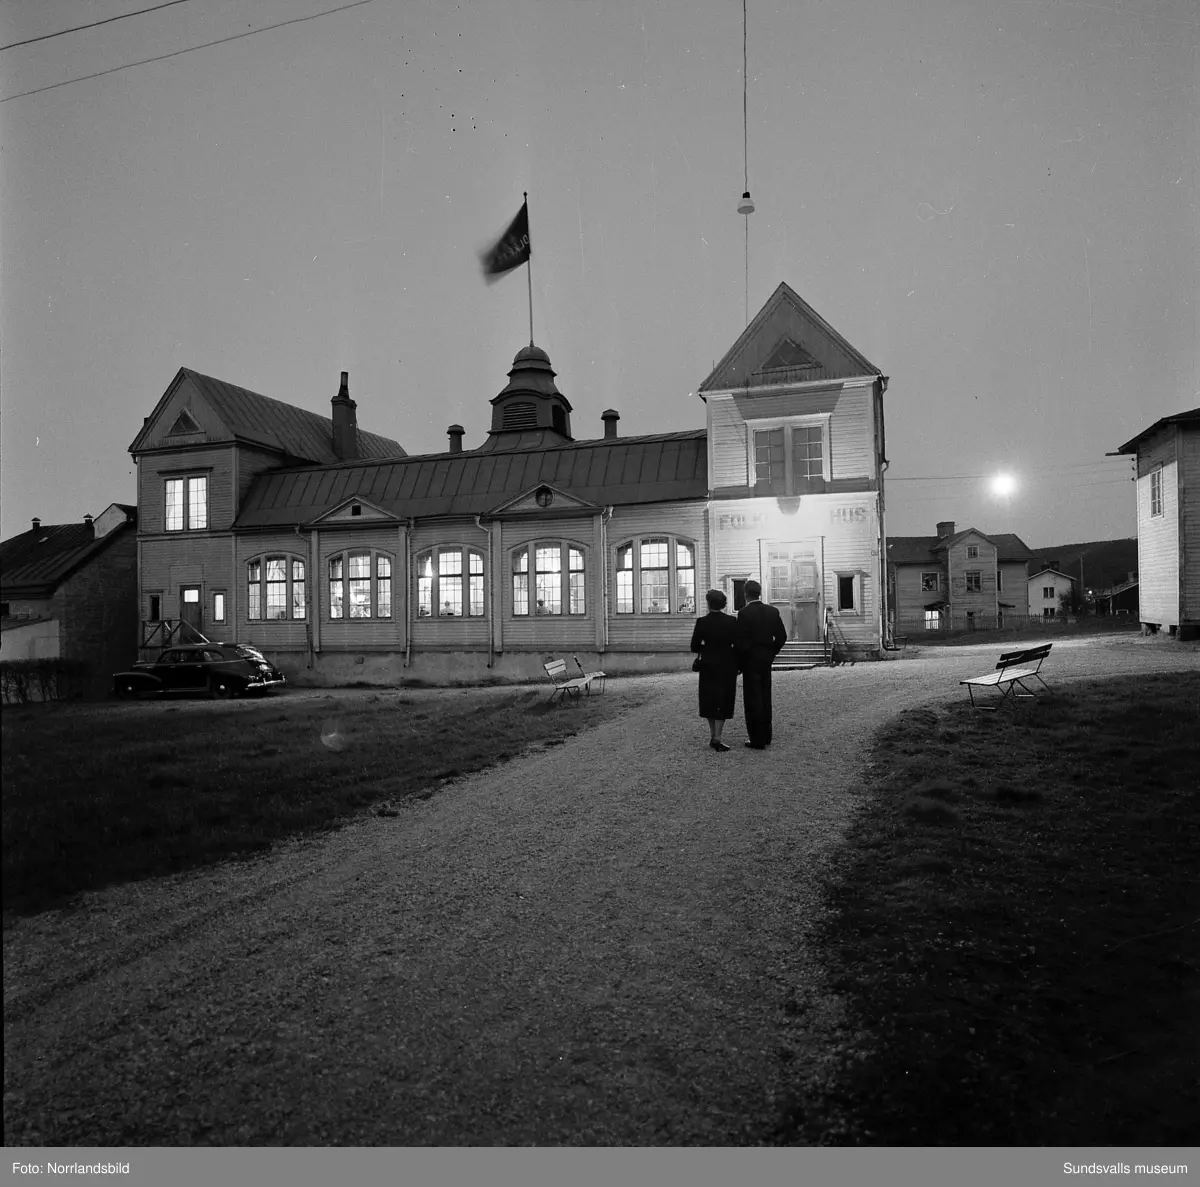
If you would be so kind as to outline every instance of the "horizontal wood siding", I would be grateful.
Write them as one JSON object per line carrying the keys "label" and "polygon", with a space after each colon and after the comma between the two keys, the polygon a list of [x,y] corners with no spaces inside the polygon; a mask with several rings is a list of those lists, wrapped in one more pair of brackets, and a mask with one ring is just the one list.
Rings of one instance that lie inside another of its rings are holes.
{"label": "horizontal wood siding", "polygon": [[[897,565],[893,568],[895,583],[893,613],[897,623],[910,623],[924,620],[925,605],[940,601],[949,601],[945,575],[938,563],[931,562],[921,565]],[[940,573],[940,582],[938,591],[923,591],[921,583],[921,574],[936,571]]]}
{"label": "horizontal wood siding", "polygon": [[[441,650],[467,649],[486,650],[489,645],[490,621],[487,614],[488,586],[490,579],[489,534],[475,525],[474,518],[463,517],[433,522],[418,520],[412,536],[411,552],[413,568],[410,578],[409,596],[413,603],[412,638],[414,648]],[[435,546],[474,548],[484,557],[485,599],[484,617],[444,617],[422,618],[416,616],[417,582],[416,557]]]}
{"label": "horizontal wood siding", "polygon": [[258,475],[266,471],[278,468],[282,465],[282,458],[276,453],[242,445],[236,445],[237,456],[237,481],[238,485],[236,506],[240,507],[250,486]]}
{"label": "horizontal wood siding", "polygon": [[1007,603],[1013,608],[1002,611],[1006,617],[1028,617],[1028,582],[1024,563],[1010,562],[997,565],[1002,572],[1002,587],[998,592],[998,603]]}
{"label": "horizontal wood siding", "polygon": [[[139,619],[146,619],[149,614],[149,596],[156,593],[161,596],[161,617],[172,619],[180,618],[180,586],[200,585],[203,610],[202,631],[207,634],[210,628],[220,635],[220,628],[211,622],[212,590],[230,590],[231,533],[219,534],[193,534],[145,539],[141,540],[138,578],[139,600]],[[231,612],[227,600],[227,615]]]}
{"label": "horizontal wood siding", "polygon": [[[268,652],[298,651],[307,649],[316,588],[311,573],[309,538],[289,531],[266,534],[238,535],[236,547],[237,555],[236,589],[231,588],[227,603],[236,609],[237,641],[254,645]],[[247,565],[250,560],[270,555],[294,558],[306,562],[306,620],[249,620],[247,616],[248,600],[248,580]]]}
{"label": "horizontal wood siding", "polygon": [[1178,499],[1180,524],[1181,620],[1191,623],[1200,622],[1200,429],[1177,426],[1179,437],[1179,468]]}
{"label": "horizontal wood siding", "polygon": [[[600,611],[593,593],[593,567],[600,563],[597,553],[594,516],[585,516],[533,521],[523,519],[502,521],[501,528],[502,636],[503,650],[550,652],[594,649],[597,617]],[[511,554],[515,548],[542,540],[564,540],[583,546],[586,567],[587,613],[581,616],[561,615],[540,615],[517,616],[513,614],[513,584],[511,578]]]}
{"label": "horizontal wood siding", "polygon": [[[971,613],[994,616],[996,612],[997,598],[996,580],[997,562],[997,552],[994,545],[981,537],[969,535],[948,548],[948,563],[950,583],[949,598],[954,616],[962,616]],[[981,589],[977,591],[967,591],[966,575],[967,570],[980,572]],[[979,551],[978,557],[969,560],[967,556],[967,546],[976,546]]]}
{"label": "horizontal wood siding", "polygon": [[[138,462],[138,500],[139,534],[145,536],[164,532],[165,510],[165,476],[183,476],[193,470],[208,477],[208,532],[228,531],[233,521],[233,484],[231,451],[226,447],[181,450],[168,454],[142,455]],[[173,539],[202,535],[202,532],[170,532]]]}
{"label": "horizontal wood siding", "polygon": [[[879,567],[877,542],[872,556],[872,542],[859,535],[830,532],[824,538],[824,562],[823,583],[825,606],[832,611],[838,627],[848,642],[879,645],[881,607],[879,593]],[[857,574],[860,588],[860,602],[858,612],[838,612],[838,574]],[[879,538],[876,517],[872,513],[869,527],[875,542]]]}
{"label": "horizontal wood siding", "polygon": [[[1175,460],[1174,426],[1154,437],[1139,448],[1137,490],[1139,603],[1139,621],[1167,626],[1178,625],[1180,606],[1178,467]],[[1160,464],[1162,472],[1163,514],[1151,516],[1151,474]]]}
{"label": "horizontal wood siding", "polygon": [[[610,650],[655,651],[688,651],[696,617],[702,612],[704,594],[711,586],[711,567],[709,561],[706,503],[698,502],[675,502],[655,505],[617,507],[607,526],[608,545],[609,645]],[[615,613],[617,548],[631,539],[648,536],[671,536],[694,544],[696,552],[696,613],[688,613],[619,615]]]}
{"label": "horizontal wood siding", "polygon": [[[401,650],[404,646],[404,632],[406,583],[403,570],[404,559],[401,531],[396,525],[382,525],[375,528],[327,530],[322,526],[319,536],[320,554],[314,594],[319,594],[320,614],[320,642],[322,651],[374,651]],[[328,563],[330,558],[341,553],[368,550],[387,553],[392,559],[392,617],[388,619],[333,619],[329,618]]]}
{"label": "horizontal wood siding", "polygon": [[711,489],[749,486],[747,435],[747,428],[740,411],[731,396],[711,396],[708,402],[708,432],[711,460],[709,478]]}

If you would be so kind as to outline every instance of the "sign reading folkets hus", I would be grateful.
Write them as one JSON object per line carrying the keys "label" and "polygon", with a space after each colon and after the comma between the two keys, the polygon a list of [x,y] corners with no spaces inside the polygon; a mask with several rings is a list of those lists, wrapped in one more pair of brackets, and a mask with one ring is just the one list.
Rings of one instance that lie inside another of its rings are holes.
{"label": "sign reading folkets hus", "polygon": [[[772,519],[765,511],[744,512],[718,513],[716,517],[717,528],[721,531],[741,531],[764,529]],[[869,525],[869,508],[862,505],[843,505],[828,508],[828,522],[833,525]]]}

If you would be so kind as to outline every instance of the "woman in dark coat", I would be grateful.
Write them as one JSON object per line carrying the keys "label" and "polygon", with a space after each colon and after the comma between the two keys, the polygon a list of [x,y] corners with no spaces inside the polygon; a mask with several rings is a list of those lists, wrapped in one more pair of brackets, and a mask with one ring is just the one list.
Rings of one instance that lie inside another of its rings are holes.
{"label": "woman in dark coat", "polygon": [[707,719],[710,726],[710,747],[718,751],[727,751],[731,748],[721,740],[724,722],[734,716],[738,668],[737,645],[737,619],[722,612],[727,602],[726,595],[717,589],[705,594],[710,613],[696,621],[690,649],[698,655],[699,673],[699,715]]}

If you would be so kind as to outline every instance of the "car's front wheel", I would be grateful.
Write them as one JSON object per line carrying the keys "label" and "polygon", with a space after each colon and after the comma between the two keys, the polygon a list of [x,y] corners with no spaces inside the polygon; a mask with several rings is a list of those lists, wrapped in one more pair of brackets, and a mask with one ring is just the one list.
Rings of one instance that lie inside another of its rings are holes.
{"label": "car's front wheel", "polygon": [[228,677],[215,676],[210,678],[209,687],[210,696],[214,699],[228,699],[235,695],[236,690]]}

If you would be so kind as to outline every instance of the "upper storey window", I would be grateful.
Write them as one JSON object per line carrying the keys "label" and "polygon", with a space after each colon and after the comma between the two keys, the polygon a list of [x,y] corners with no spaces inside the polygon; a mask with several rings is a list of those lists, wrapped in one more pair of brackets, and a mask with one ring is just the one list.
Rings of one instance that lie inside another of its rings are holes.
{"label": "upper storey window", "polygon": [[823,492],[829,476],[827,440],[827,421],[788,421],[777,424],[756,424],[750,435],[751,458],[750,463],[755,494],[784,496]]}
{"label": "upper storey window", "polygon": [[208,528],[207,475],[169,478],[165,480],[165,511],[164,526],[167,531],[202,530]]}

